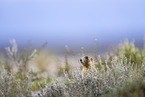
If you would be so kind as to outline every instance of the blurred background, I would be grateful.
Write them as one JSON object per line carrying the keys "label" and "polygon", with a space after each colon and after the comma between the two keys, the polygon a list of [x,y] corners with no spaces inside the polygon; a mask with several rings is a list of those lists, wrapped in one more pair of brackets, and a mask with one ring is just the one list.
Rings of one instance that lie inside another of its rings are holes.
{"label": "blurred background", "polygon": [[65,45],[67,45],[76,52],[80,52],[82,47],[86,48],[86,50],[94,50],[94,40],[97,39],[98,43],[98,51],[101,52],[106,51],[111,45],[115,45],[126,39],[131,40],[135,40],[135,45],[139,48],[141,48],[143,44],[143,40],[145,31],[145,0],[0,0],[0,46],[1,50],[10,45],[9,40],[14,38],[16,41],[19,47],[26,47],[29,39],[34,47],[40,47],[43,43],[47,41],[48,43],[47,47],[51,50],[61,52],[65,52]]}
{"label": "blurred background", "polygon": [[[145,0],[0,0],[0,97],[43,97],[50,93],[51,96],[46,97],[66,97],[61,95],[62,92],[67,97],[69,97],[69,95],[77,97],[81,95],[90,95],[90,97],[101,96],[108,97],[108,93],[112,94],[121,93],[128,94],[127,96],[130,97],[132,90],[133,97],[144,97],[136,95],[144,95],[143,91],[145,91],[143,84],[141,83],[144,79],[145,61]],[[80,59],[85,55],[92,57],[91,61],[80,62]],[[94,64],[95,68],[90,72],[84,68],[91,68]],[[83,81],[83,73],[88,76]],[[42,46],[43,44],[47,44],[47,46]],[[122,41],[123,45],[119,45]],[[136,81],[136,84],[131,83]],[[139,82],[135,80],[138,78]],[[134,85],[129,86],[130,83]],[[32,94],[39,94],[36,96]],[[124,40],[129,40],[129,42]],[[120,88],[123,92],[119,90]],[[58,82],[62,81],[62,83]]]}

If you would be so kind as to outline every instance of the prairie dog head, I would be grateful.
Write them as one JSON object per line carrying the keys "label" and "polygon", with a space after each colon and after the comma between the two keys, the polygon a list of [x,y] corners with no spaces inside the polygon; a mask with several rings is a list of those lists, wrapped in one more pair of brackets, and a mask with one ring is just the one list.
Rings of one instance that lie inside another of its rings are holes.
{"label": "prairie dog head", "polygon": [[80,59],[80,62],[84,67],[88,68],[92,65],[93,61],[93,58],[92,58],[88,56],[85,56]]}

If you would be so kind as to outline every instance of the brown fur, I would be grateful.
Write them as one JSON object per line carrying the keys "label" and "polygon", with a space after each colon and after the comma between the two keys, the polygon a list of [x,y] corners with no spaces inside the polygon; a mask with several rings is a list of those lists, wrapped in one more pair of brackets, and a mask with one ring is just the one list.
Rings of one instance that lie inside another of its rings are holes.
{"label": "brown fur", "polygon": [[85,77],[88,72],[89,69],[91,69],[91,71],[96,70],[94,64],[93,58],[92,58],[88,56],[85,56],[81,58],[80,61],[83,66],[82,72],[82,76]]}

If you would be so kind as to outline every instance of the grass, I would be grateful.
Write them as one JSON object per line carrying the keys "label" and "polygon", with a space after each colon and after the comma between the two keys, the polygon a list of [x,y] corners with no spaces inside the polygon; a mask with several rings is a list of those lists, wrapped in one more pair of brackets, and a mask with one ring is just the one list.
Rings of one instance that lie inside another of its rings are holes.
{"label": "grass", "polygon": [[[18,48],[15,40],[11,40],[12,47],[5,48],[9,58],[1,59],[0,62],[0,97],[145,97],[145,42],[143,47],[140,51],[135,46],[133,42],[130,43],[127,41],[119,45],[116,49],[112,49],[108,54],[104,55],[106,57],[102,57],[97,54],[97,45],[95,45],[94,57],[95,59],[95,66],[97,70],[96,72],[89,72],[85,78],[82,78],[81,68],[78,61],[78,57],[72,52],[68,46],[66,46],[66,53],[63,59],[46,52],[40,49],[36,50],[31,48],[31,46],[27,49],[23,49],[23,51],[18,53]],[[85,49],[81,47],[82,51],[81,55],[85,55]]]}

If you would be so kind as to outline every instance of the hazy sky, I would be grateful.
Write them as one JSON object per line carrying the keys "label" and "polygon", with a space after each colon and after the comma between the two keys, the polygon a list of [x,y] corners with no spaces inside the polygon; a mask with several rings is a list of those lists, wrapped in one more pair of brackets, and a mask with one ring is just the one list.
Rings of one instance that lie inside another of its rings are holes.
{"label": "hazy sky", "polygon": [[18,43],[22,43],[26,44],[27,40],[31,40],[35,44],[41,44],[46,41],[51,45],[55,44],[60,45],[70,44],[74,45],[81,44],[85,45],[88,41],[88,44],[96,38],[102,41],[109,41],[112,39],[116,40],[125,38],[130,37],[134,38],[139,35],[139,38],[143,38],[143,34],[145,33],[145,0],[0,0],[0,45],[8,43],[10,38],[15,38]]}

